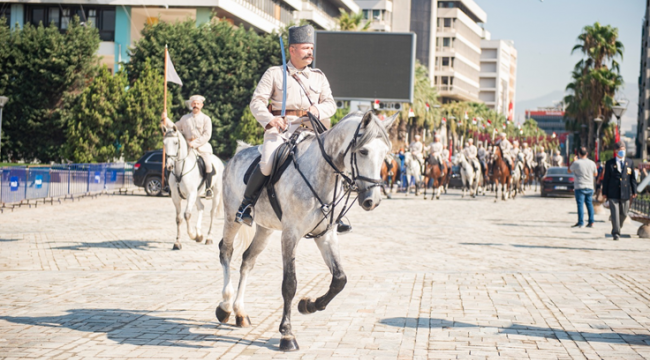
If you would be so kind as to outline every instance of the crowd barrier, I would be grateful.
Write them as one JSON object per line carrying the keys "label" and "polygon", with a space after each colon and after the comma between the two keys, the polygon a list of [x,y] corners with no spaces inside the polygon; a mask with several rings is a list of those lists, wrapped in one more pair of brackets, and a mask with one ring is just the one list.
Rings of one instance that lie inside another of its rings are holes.
{"label": "crowd barrier", "polygon": [[0,168],[0,203],[6,204],[19,203],[27,200],[64,197],[97,193],[105,191],[128,189],[133,187],[133,163],[101,163],[99,164],[71,164],[53,165],[49,167],[30,167],[16,166]]}

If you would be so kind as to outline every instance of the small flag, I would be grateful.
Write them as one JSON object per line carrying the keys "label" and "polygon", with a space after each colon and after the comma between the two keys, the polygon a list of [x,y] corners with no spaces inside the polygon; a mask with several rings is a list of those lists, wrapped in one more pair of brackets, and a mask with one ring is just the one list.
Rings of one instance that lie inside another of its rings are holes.
{"label": "small flag", "polygon": [[474,117],[472,121],[472,124],[475,125],[477,124],[477,121],[475,117]]}
{"label": "small flag", "polygon": [[514,119],[513,103],[511,102],[509,103],[508,116],[508,120],[513,121]]}
{"label": "small flag", "polygon": [[427,112],[430,110],[430,106],[428,102],[425,103],[425,108]]}
{"label": "small flag", "polygon": [[374,109],[379,109],[379,107],[380,101],[377,99],[376,99],[373,104]]}
{"label": "small flag", "polygon": [[521,133],[519,134],[523,134],[523,130],[521,128],[519,132]]}
{"label": "small flag", "polygon": [[466,121],[467,119],[468,121],[468,114],[466,111],[464,115]]}
{"label": "small flag", "polygon": [[503,129],[506,129],[506,124],[504,124],[502,125]]}
{"label": "small flag", "polygon": [[492,123],[490,119],[488,119],[487,122],[489,125],[492,125]]}
{"label": "small flag", "polygon": [[175,83],[181,86],[183,85],[181,80],[175,69],[170,57],[167,49],[165,49],[165,50],[167,54],[166,59],[167,57],[167,82],[170,82]]}
{"label": "small flag", "polygon": [[552,134],[552,138],[556,138],[556,134],[554,131]]}
{"label": "small flag", "polygon": [[411,118],[415,117],[415,116],[414,112],[412,108],[409,109],[408,117]]}
{"label": "small flag", "polygon": [[446,124],[446,119],[444,116],[442,119],[442,123],[443,125]]}

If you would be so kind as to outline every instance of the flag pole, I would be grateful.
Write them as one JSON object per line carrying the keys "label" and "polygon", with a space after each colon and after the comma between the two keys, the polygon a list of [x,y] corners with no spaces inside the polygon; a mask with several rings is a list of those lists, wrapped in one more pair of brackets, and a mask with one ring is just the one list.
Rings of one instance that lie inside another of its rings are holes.
{"label": "flag pole", "polygon": [[[168,56],[167,43],[165,47],[164,64],[164,97],[163,112],[167,117],[167,72]],[[164,145],[163,147],[162,157],[161,186],[161,195],[165,185],[165,171],[166,155]]]}

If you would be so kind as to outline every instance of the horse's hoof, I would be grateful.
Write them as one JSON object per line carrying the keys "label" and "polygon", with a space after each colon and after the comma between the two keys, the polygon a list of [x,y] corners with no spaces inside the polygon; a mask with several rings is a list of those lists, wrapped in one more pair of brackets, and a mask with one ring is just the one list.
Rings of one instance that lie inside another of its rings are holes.
{"label": "horse's hoof", "polygon": [[172,250],[180,250],[182,249],[182,245],[181,244],[177,242],[178,243],[174,243]]}
{"label": "horse's hoof", "polygon": [[310,298],[304,298],[300,300],[298,305],[298,309],[300,313],[305,315],[314,313],[317,310],[313,301],[312,302]]}
{"label": "horse's hoof", "polygon": [[205,243],[205,245],[211,245],[213,244],[213,240],[209,239],[207,239]]}
{"label": "horse's hoof", "polygon": [[236,316],[236,325],[237,327],[246,328],[251,326],[251,322],[249,316],[247,315],[245,316]]}
{"label": "horse's hoof", "polygon": [[222,323],[227,323],[231,314],[231,312],[227,312],[224,310],[219,306],[216,309],[216,316],[219,322]]}
{"label": "horse's hoof", "polygon": [[203,235],[197,235],[195,239],[195,240],[197,243],[201,243],[202,242],[204,238]]}
{"label": "horse's hoof", "polygon": [[281,351],[295,351],[299,350],[299,347],[295,339],[296,338],[282,338],[280,342],[280,346],[279,347]]}

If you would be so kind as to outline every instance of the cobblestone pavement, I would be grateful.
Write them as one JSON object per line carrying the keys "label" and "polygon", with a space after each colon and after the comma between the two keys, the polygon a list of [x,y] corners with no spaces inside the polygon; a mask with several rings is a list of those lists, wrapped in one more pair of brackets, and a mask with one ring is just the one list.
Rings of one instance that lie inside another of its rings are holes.
{"label": "cobblestone pavement", "polygon": [[[650,241],[631,236],[616,242],[605,236],[611,230],[605,213],[597,214],[594,229],[570,229],[576,218],[575,201],[570,198],[544,198],[534,195],[494,204],[492,196],[463,200],[456,190],[436,201],[398,195],[368,214],[356,206],[350,215],[355,231],[341,238],[341,250],[349,285],[324,311],[311,315],[299,315],[294,304],[293,325],[301,351],[286,354],[278,351],[281,304],[281,264],[279,234],[275,234],[265,252],[259,258],[247,290],[247,310],[254,325],[248,329],[219,324],[213,313],[220,299],[222,276],[216,244],[220,238],[222,220],[217,223],[219,235],[212,246],[194,243],[183,233],[183,251],[171,251],[175,236],[174,209],[170,199],[141,196],[109,196],[0,214],[0,358],[109,359],[180,359],[184,358],[229,359],[423,359],[430,358],[635,359],[650,358]],[[296,299],[323,294],[331,278],[313,241],[301,241],[297,259],[299,287]],[[623,233],[635,234],[638,224],[627,222]]]}

